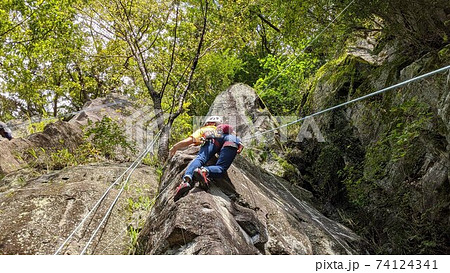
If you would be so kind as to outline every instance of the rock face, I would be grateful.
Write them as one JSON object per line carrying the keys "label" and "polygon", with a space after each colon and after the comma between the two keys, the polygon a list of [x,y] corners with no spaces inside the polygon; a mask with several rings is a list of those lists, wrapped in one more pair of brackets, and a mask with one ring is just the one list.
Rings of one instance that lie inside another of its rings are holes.
{"label": "rock face", "polygon": [[[289,143],[290,152],[286,159],[295,163],[303,179],[299,184],[311,191],[321,204],[321,211],[331,217],[341,218],[343,212],[356,223],[359,233],[375,242],[374,251],[381,254],[438,254],[449,253],[449,197],[450,187],[449,180],[450,130],[448,72],[435,75],[316,117],[316,121],[327,142],[308,141],[301,143]],[[431,52],[418,59],[409,59],[389,48],[382,50],[377,57],[368,47],[362,51],[354,50],[341,58],[321,68],[308,91],[308,102],[301,106],[302,113],[310,114],[426,73],[448,65],[450,58],[449,45],[439,51]]]}
{"label": "rock face", "polygon": [[[69,122],[60,122],[47,126],[44,131],[25,138],[1,143],[6,155],[1,158],[2,176],[0,182],[0,254],[54,254],[79,223],[83,223],[71,240],[61,248],[60,254],[80,254],[91,240],[86,254],[124,254],[128,253],[147,254],[362,254],[367,252],[363,240],[346,227],[325,217],[312,206],[312,197],[309,192],[291,184],[240,157],[236,159],[225,178],[214,181],[208,193],[196,187],[185,197],[174,203],[173,196],[176,188],[187,165],[194,157],[199,149],[194,147],[176,154],[165,168],[161,182],[151,166],[139,166],[131,176],[129,182],[108,218],[104,218],[111,204],[121,190],[121,174],[125,174],[131,163],[108,162],[69,167],[59,170],[45,169],[45,162],[35,165],[31,164],[34,159],[29,149],[55,151],[62,149],[73,150],[82,142],[83,133],[79,124],[85,124],[89,115],[95,120],[101,119],[101,112],[119,113],[118,109],[109,109],[104,111],[81,114]],[[261,112],[254,100],[247,111],[240,106],[240,99],[235,97],[237,112],[252,116],[252,111]],[[240,96],[252,97],[250,88],[238,84]],[[262,125],[269,129],[275,125],[269,122]],[[237,124],[239,130],[247,130],[246,126]],[[110,186],[114,181],[118,181],[120,185]],[[137,244],[133,244],[140,229]],[[101,200],[105,196],[98,208],[94,206]],[[155,201],[149,216],[148,210]],[[134,116],[127,113],[123,118]],[[93,215],[86,216],[92,209]],[[91,238],[97,229],[97,235]]]}
{"label": "rock face", "polygon": [[[224,178],[215,180],[208,192],[195,187],[187,196],[174,203],[173,198],[176,189],[188,164],[196,155],[198,148],[192,147],[185,151],[180,151],[174,156],[166,167],[160,185],[158,198],[144,227],[140,234],[136,248],[136,254],[361,254],[365,253],[364,241],[347,228],[325,217],[310,204],[311,193],[301,188],[296,187],[273,174],[274,166],[257,167],[239,155]],[[254,90],[244,84],[236,84],[219,94],[207,115],[222,115],[225,121],[235,127],[238,135],[244,137],[254,137],[255,133],[276,127],[275,122],[268,112],[262,109]],[[275,142],[264,142],[263,147],[276,151],[281,148]],[[254,141],[247,141],[248,148]],[[272,173],[267,172],[263,169],[271,169]]]}
{"label": "rock face", "polygon": [[259,98],[255,90],[246,84],[239,83],[231,86],[217,96],[210,108],[207,116],[214,115],[223,116],[224,122],[232,125],[236,132],[242,139],[244,144],[248,145],[252,143],[263,142],[268,148],[269,146],[273,149],[279,149],[279,140],[284,137],[282,130],[275,130],[274,132],[262,133],[279,126],[277,117],[273,117]]}
{"label": "rock face", "polygon": [[246,147],[253,147],[245,151],[250,152],[253,159],[260,164],[262,168],[271,170],[272,173],[282,175],[284,171],[284,169],[273,155],[282,154],[284,149],[283,144],[287,138],[286,129],[276,129],[280,124],[282,117],[273,117],[265,107],[253,88],[245,84],[239,83],[231,86],[217,96],[210,108],[207,116],[214,115],[218,115],[223,117],[225,123],[232,125],[236,134],[239,136]]}
{"label": "rock face", "polygon": [[88,102],[84,105],[82,110],[70,119],[69,123],[85,126],[88,124],[88,120],[95,122],[100,121],[105,116],[109,117],[120,124],[124,130],[128,140],[133,142],[138,150],[141,151],[150,143],[153,138],[153,130],[156,124],[152,123],[154,117],[153,108],[143,103],[141,105],[131,100],[131,98],[121,95],[111,95],[105,98],[98,98]]}
{"label": "rock face", "polygon": [[139,107],[134,105],[124,96],[111,96],[106,98],[100,98],[86,103],[82,110],[67,122],[60,121],[49,124],[45,127],[43,132],[36,133],[24,138],[15,138],[10,141],[4,140],[0,140],[0,145],[2,152],[0,155],[0,175],[4,175],[29,165],[30,162],[36,161],[36,156],[32,156],[32,154],[38,155],[44,153],[48,154],[66,148],[69,152],[73,152],[82,142],[84,135],[81,126],[88,126],[88,120],[95,122],[100,120],[105,116],[110,117],[126,128],[129,127],[134,130],[125,130],[127,136],[130,141],[135,141],[140,150],[147,143],[147,139],[141,139],[146,136],[147,128],[143,126],[141,116],[148,114],[151,111],[145,107]]}
{"label": "rock face", "polygon": [[[172,158],[164,173],[160,187],[160,194],[144,227],[139,236],[136,254],[143,254],[360,254],[365,253],[362,240],[349,229],[323,216],[307,201],[310,196],[308,192],[300,188],[292,188],[289,183],[253,165],[241,157],[236,159],[225,178],[215,180],[207,193],[196,187],[185,197],[174,203],[173,199],[175,188],[180,182],[186,166],[195,156],[198,148],[192,147],[185,151],[179,152]],[[296,193],[297,197],[292,192]]]}
{"label": "rock face", "polygon": [[[58,254],[80,254],[97,228],[98,232],[87,249],[87,254],[123,254],[132,253],[135,236],[143,224],[143,220],[151,205],[157,186],[158,178],[153,167],[141,165],[130,175],[129,169],[131,162],[127,163],[110,162],[68,167],[60,170],[48,169],[48,155],[66,149],[68,153],[73,152],[83,141],[84,136],[81,126],[87,124],[88,118],[95,122],[102,119],[103,115],[107,115],[117,120],[128,120],[136,108],[130,108],[132,104],[119,96],[118,98],[98,99],[88,104],[82,112],[69,122],[61,121],[47,125],[43,132],[34,134],[27,137],[0,142],[0,217],[0,254],[54,254],[65,240],[83,220],[87,217],[73,237],[61,250]],[[98,227],[110,206],[120,191],[123,181],[129,175],[128,183],[110,214],[102,226]],[[102,195],[104,198],[90,216],[86,216],[101,199]],[[114,181],[118,182],[115,186],[111,186]]]}
{"label": "rock face", "polygon": [[[0,254],[54,254],[68,236],[100,199],[112,183],[127,169],[128,165],[124,164],[95,164],[84,166],[67,168],[63,170],[49,173],[27,181],[21,180],[28,175],[23,170],[9,175],[2,179],[2,190],[0,194]],[[123,193],[106,222],[106,226],[101,228],[88,250],[87,254],[127,254],[131,246],[130,241],[129,228],[136,225],[144,215],[140,215],[145,208],[133,207],[129,202],[136,202],[140,199],[155,195],[156,181],[153,168],[145,166],[138,168],[130,178],[128,189]],[[79,254],[85,246],[119,192],[121,184],[112,188],[100,205],[87,219],[71,240],[62,249],[60,254]]]}
{"label": "rock face", "polygon": [[[324,217],[306,201],[311,194],[300,188],[295,188],[298,198],[287,189],[289,183],[248,162],[243,158],[238,158],[228,172],[228,177],[215,181],[208,193],[197,188],[193,189],[189,195],[174,204],[173,195],[176,187],[179,183],[186,166],[195,157],[196,149],[192,148],[177,154],[166,168],[160,188],[160,195],[138,240],[137,253],[142,254],[338,254],[364,253],[361,239],[345,227]],[[254,90],[245,84],[235,84],[217,96],[207,115],[222,115],[225,123],[231,123],[248,147],[263,141],[262,147],[267,148],[276,153],[282,149],[279,142],[281,134],[259,135],[259,133],[276,127],[276,120],[263,108]],[[269,166],[266,159],[262,167],[273,172],[280,167],[272,161]]]}
{"label": "rock face", "polygon": [[43,148],[47,152],[54,151],[65,148],[72,152],[82,141],[83,133],[79,126],[65,122],[60,121],[49,125],[48,124],[42,133],[37,133],[32,135],[27,138],[16,138],[9,141],[4,140],[0,142],[1,151],[0,156],[0,175],[4,175],[10,173],[19,169],[31,162],[37,160],[30,155],[30,151],[40,152]]}

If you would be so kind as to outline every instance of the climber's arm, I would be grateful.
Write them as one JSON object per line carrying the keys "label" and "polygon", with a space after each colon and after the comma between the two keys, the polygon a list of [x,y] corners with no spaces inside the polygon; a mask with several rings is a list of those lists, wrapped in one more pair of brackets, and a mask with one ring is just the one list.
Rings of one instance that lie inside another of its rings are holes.
{"label": "climber's arm", "polygon": [[169,157],[171,157],[175,154],[178,149],[184,148],[194,143],[194,138],[191,136],[177,143],[170,149],[169,153]]}

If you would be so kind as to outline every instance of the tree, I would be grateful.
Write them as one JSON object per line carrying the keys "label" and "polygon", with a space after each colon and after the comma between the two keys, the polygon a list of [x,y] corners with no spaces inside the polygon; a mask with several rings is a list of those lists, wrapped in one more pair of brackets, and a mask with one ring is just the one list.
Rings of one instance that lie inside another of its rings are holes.
{"label": "tree", "polygon": [[[98,2],[89,4],[82,12],[91,20],[95,21],[96,26],[92,30],[105,37],[109,41],[118,38],[125,44],[123,55],[127,56],[125,61],[126,65],[133,65],[140,74],[140,79],[152,101],[158,128],[161,132],[159,155],[163,160],[168,154],[168,142],[170,129],[175,119],[183,110],[183,103],[190,89],[193,78],[203,47],[206,32],[209,2],[197,1],[166,4],[160,1],[132,1],[114,0],[107,4],[103,4]],[[163,100],[168,92],[172,100],[168,109],[164,109]],[[169,113],[168,117],[164,119],[164,113]],[[195,33],[192,38],[191,31]],[[194,12],[198,8],[200,12]],[[184,86],[180,87],[183,81]]]}

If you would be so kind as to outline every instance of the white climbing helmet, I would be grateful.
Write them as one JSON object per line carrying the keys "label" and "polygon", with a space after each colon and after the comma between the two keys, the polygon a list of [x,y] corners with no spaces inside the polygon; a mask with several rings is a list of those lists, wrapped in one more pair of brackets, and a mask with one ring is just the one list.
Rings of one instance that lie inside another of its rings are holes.
{"label": "white climbing helmet", "polygon": [[221,116],[211,116],[209,117],[205,120],[204,125],[205,125],[210,122],[213,122],[217,124],[215,125],[221,124],[223,121]]}

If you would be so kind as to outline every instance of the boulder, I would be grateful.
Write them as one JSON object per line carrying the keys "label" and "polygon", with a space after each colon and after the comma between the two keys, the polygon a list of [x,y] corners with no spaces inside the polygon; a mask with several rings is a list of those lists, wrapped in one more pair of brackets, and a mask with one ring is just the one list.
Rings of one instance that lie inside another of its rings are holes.
{"label": "boulder", "polygon": [[[346,227],[325,217],[309,203],[310,193],[295,187],[282,179],[256,166],[239,156],[228,171],[228,175],[222,179],[215,179],[208,192],[195,187],[189,194],[175,202],[173,199],[175,191],[189,162],[195,157],[198,148],[192,147],[184,151],[179,151],[171,160],[165,169],[159,191],[160,193],[143,229],[139,235],[136,254],[361,254],[365,253],[363,240]],[[291,192],[297,192],[296,196]]]}
{"label": "boulder", "polygon": [[121,125],[127,138],[127,140],[134,144],[136,148],[140,151],[144,150],[153,139],[154,135],[154,132],[158,131],[154,117],[155,115],[152,108],[149,103],[143,102],[139,103],[124,95],[113,94],[103,98],[98,98],[88,102],[84,105],[82,110],[78,112],[68,121],[73,124],[77,124],[83,126],[87,126],[90,121],[94,123],[100,121],[105,116],[107,116]]}
{"label": "boulder", "polygon": [[216,115],[223,116],[224,122],[233,126],[235,132],[241,139],[246,148],[245,153],[249,155],[255,163],[275,174],[284,176],[285,170],[279,160],[279,156],[284,153],[284,144],[287,139],[287,131],[285,127],[278,129],[280,125],[295,119],[295,117],[276,117],[272,116],[259,97],[255,90],[246,84],[238,83],[231,86],[216,97],[208,112],[207,116]]}
{"label": "boulder", "polygon": [[2,151],[0,154],[0,175],[5,175],[24,167],[37,159],[30,154],[33,152],[53,152],[65,148],[72,151],[78,147],[82,142],[83,138],[83,132],[79,126],[67,122],[59,121],[58,122],[47,125],[43,132],[33,134],[25,138],[15,138],[10,141],[5,140],[0,142],[0,150]]}
{"label": "boulder", "polygon": [[[86,107],[68,122],[60,121],[46,125],[44,131],[22,138],[16,138],[10,141],[0,141],[0,215],[0,254],[53,254],[63,242],[94,206],[99,199],[116,179],[130,167],[131,163],[121,163],[111,160],[107,163],[88,164],[63,168],[49,167],[50,161],[65,149],[73,156],[77,156],[74,152],[84,141],[83,126],[88,125],[88,120],[99,121],[106,115],[126,126],[134,127],[133,118],[144,120],[135,115],[142,115],[143,108],[138,109],[123,96],[111,96],[89,102]],[[99,228],[99,232],[87,250],[87,254],[125,254],[133,251],[133,241],[143,224],[143,220],[152,203],[158,179],[153,168],[148,166],[139,166],[131,176],[128,184],[105,224]],[[69,242],[61,250],[60,254],[79,254],[102,219],[120,189],[120,179],[94,212],[84,223]]]}
{"label": "boulder", "polygon": [[252,142],[266,141],[274,144],[274,136],[280,133],[278,132],[271,132],[267,134],[261,134],[261,133],[278,126],[276,120],[265,107],[254,89],[245,84],[238,83],[231,86],[226,90],[220,93],[215,99],[209,110],[207,116],[216,115],[223,116],[224,122],[233,126],[236,132],[242,139],[244,144],[248,145]]}
{"label": "boulder", "polygon": [[[105,163],[67,168],[27,180],[22,179],[28,177],[26,169],[8,175],[1,180],[0,195],[0,254],[6,255],[21,254],[54,254],[69,235],[100,199],[113,182],[128,168],[128,164],[109,164]],[[130,178],[128,185],[113,208],[110,215],[93,240],[86,254],[127,254],[132,247],[132,237],[139,229],[150,205],[157,186],[157,178],[152,167],[142,166],[137,168]],[[63,248],[59,254],[79,254],[85,246],[119,192],[122,184],[120,180],[118,185],[113,187],[100,204]]]}

